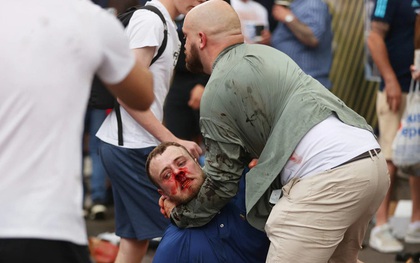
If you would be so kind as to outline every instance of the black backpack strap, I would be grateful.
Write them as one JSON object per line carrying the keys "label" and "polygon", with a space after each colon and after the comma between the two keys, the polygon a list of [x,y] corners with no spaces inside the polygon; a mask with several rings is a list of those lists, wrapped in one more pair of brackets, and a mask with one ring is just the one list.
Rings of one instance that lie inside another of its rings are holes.
{"label": "black backpack strap", "polygon": [[116,99],[115,102],[114,109],[115,111],[117,120],[118,134],[118,144],[119,146],[123,146],[123,130],[121,114],[120,107],[120,106]]}
{"label": "black backpack strap", "polygon": [[[160,47],[156,55],[152,60],[150,64],[151,65],[162,55],[166,47],[167,43],[168,30],[165,18],[157,7],[149,5],[144,6],[138,6],[132,7],[118,17],[125,27],[127,26],[132,15],[136,10],[141,9],[145,9],[153,12],[159,16],[163,23],[164,27],[164,37]],[[123,147],[123,130],[121,113],[119,104],[116,99],[114,108],[116,115],[117,119],[118,131],[118,145]]]}
{"label": "black backpack strap", "polygon": [[166,47],[167,43],[168,28],[167,27],[166,21],[163,15],[160,11],[159,9],[154,6],[150,5],[146,5],[138,8],[141,9],[145,9],[153,12],[158,15],[162,22],[164,26],[164,37],[162,41],[161,45],[156,55],[152,60],[150,65],[152,65],[163,53]]}

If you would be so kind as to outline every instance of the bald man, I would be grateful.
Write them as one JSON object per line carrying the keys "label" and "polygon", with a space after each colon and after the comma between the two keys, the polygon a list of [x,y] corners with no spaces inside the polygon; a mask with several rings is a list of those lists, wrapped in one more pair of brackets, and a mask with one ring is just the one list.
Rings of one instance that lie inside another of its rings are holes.
{"label": "bald man", "polygon": [[271,242],[266,262],[295,262],[314,263],[337,262],[355,263],[369,222],[386,194],[389,184],[386,163],[372,129],[363,118],[353,111],[317,81],[305,73],[285,54],[271,47],[255,44],[244,44],[239,20],[234,10],[222,0],[211,0],[192,9],[186,16],[183,29],[186,39],[185,49],[187,66],[191,71],[204,72],[211,75],[204,92],[200,107],[200,124],[206,147],[204,171],[206,178],[196,197],[185,204],[175,206],[169,199],[160,203],[169,217],[180,228],[203,226],[225,206],[237,192],[243,169],[254,158],[259,158],[258,164],[246,174],[246,202],[247,220],[256,228],[265,231]]}

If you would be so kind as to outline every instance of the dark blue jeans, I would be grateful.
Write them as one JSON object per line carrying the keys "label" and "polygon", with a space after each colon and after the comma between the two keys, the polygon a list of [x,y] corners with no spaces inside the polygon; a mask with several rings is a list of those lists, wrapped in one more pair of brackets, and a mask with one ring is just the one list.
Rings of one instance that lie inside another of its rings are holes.
{"label": "dark blue jeans", "polygon": [[107,196],[106,197],[107,192],[106,185],[107,175],[98,152],[98,148],[100,141],[96,136],[98,130],[106,117],[106,111],[104,110],[94,109],[88,108],[85,118],[85,123],[86,131],[89,136],[89,153],[92,163],[92,172],[90,180],[90,192],[93,203],[105,203]]}

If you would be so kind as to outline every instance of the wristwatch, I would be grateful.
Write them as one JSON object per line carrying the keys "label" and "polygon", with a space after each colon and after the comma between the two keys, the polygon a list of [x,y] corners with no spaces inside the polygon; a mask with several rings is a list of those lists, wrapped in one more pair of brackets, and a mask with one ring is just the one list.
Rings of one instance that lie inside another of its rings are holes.
{"label": "wristwatch", "polygon": [[285,16],[285,22],[288,23],[292,22],[295,18],[292,14],[289,14]]}

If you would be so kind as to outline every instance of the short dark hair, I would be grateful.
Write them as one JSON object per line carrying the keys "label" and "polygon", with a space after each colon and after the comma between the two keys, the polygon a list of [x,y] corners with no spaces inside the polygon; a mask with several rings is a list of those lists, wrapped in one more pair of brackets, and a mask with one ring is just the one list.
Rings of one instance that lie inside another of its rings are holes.
{"label": "short dark hair", "polygon": [[145,167],[147,175],[149,179],[156,187],[161,188],[151,176],[150,171],[150,164],[151,160],[155,158],[158,155],[162,155],[166,150],[169,146],[179,147],[183,149],[190,155],[193,160],[194,158],[190,152],[182,145],[178,143],[169,141],[170,142],[163,142],[153,149],[148,156],[147,159]]}

